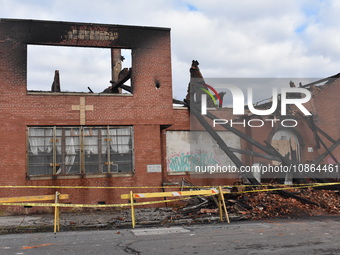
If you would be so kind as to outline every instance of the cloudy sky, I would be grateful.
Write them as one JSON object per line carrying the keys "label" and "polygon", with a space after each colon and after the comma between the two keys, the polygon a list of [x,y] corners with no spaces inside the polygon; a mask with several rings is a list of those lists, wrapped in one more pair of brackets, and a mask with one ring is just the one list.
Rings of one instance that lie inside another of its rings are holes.
{"label": "cloudy sky", "polygon": [[[340,0],[284,0],[280,1],[266,0],[208,0],[90,0],[0,0],[0,18],[34,19],[112,24],[171,27],[172,56],[173,96],[178,99],[184,99],[189,79],[189,68],[193,59],[200,61],[200,68],[204,77],[209,78],[239,77],[244,78],[262,77],[279,78],[304,78],[309,77],[322,78],[340,73]],[[110,75],[110,54],[109,50],[30,46],[28,53],[28,89],[49,89],[53,80],[54,70],[60,70],[62,90],[79,91],[87,91],[87,85],[95,92],[100,92],[109,85]],[[123,52],[126,58],[125,65],[129,65],[129,52]]]}

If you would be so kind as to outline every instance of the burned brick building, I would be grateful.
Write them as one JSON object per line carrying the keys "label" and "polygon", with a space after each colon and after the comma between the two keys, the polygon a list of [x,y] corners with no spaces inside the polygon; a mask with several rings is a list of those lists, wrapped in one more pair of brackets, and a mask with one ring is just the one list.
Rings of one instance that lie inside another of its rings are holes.
{"label": "burned brick building", "polygon": [[[172,96],[170,29],[165,28],[47,21],[0,19],[0,113],[1,174],[0,186],[69,186],[136,187],[172,185],[180,184],[184,179],[193,180],[189,174],[190,148],[188,137],[190,129],[190,116],[188,107],[174,107]],[[259,141],[264,146],[263,141],[281,140],[276,137],[286,137],[290,142],[294,138],[294,150],[299,149],[299,162],[311,162],[323,153],[327,154],[320,163],[335,163],[340,154],[339,149],[334,148],[333,154],[329,152],[330,146],[339,144],[340,125],[336,114],[340,111],[337,97],[340,87],[337,80],[322,87],[314,87],[311,107],[316,117],[311,125],[316,125],[319,129],[308,129],[308,122],[293,130],[282,130],[268,126],[252,130],[245,128],[237,128],[241,133],[246,135],[246,139],[232,131],[221,128],[220,137],[232,147],[239,161],[249,165],[261,162],[257,158],[261,151],[248,138]],[[106,48],[111,49],[112,63],[111,86],[101,93],[87,93],[65,92],[59,84],[59,74],[56,70],[53,85],[46,83],[46,91],[31,91],[27,89],[27,45],[41,45]],[[70,194],[70,203],[108,203],[121,202],[120,196],[125,190],[91,189],[71,189],[63,189],[64,193]],[[32,189],[5,188],[0,191],[0,197],[48,194],[57,190],[52,188]],[[232,184],[239,175],[226,179],[217,174],[208,178],[195,178],[194,183],[200,185]],[[120,49],[130,49],[132,56],[131,68],[121,70],[119,63],[121,59]],[[319,132],[326,133],[329,137],[323,147]],[[225,162],[235,164],[235,160],[231,160],[222,153],[220,157],[227,158]],[[199,154],[200,159],[210,156]],[[161,191],[159,187],[148,191]],[[124,84],[130,78],[131,85]],[[226,110],[231,118],[231,111]]]}
{"label": "burned brick building", "polygon": [[[188,130],[188,114],[186,110],[178,111],[173,109],[171,66],[170,29],[164,28],[93,24],[45,21],[1,19],[0,26],[0,65],[1,149],[2,153],[1,162],[1,186],[44,186],[48,185],[81,186],[161,186],[167,174],[165,154],[165,129],[170,127]],[[50,84],[46,84],[46,91],[28,91],[27,86],[27,45],[42,45],[109,48],[112,50],[112,85],[106,93],[81,93],[65,92],[57,86],[58,81],[57,72],[52,88]],[[122,190],[63,190],[71,194],[71,203],[96,203],[100,201],[113,202],[118,200]],[[1,189],[1,197],[51,193],[51,189]],[[117,66],[120,60],[119,49],[131,49],[132,59],[132,68],[124,73]],[[123,82],[131,77],[131,86],[126,86]],[[129,94],[121,93],[122,89],[129,90]]]}
{"label": "burned brick building", "polygon": [[[339,163],[340,151],[339,145],[340,141],[339,122],[336,113],[340,108],[338,103],[340,86],[340,74],[303,84],[299,81],[299,88],[292,81],[281,79],[279,83],[286,82],[287,88],[282,87],[282,93],[274,92],[269,100],[265,103],[254,103],[248,98],[248,103],[246,107],[241,89],[227,85],[224,89],[239,97],[232,98],[234,102],[232,108],[222,107],[222,98],[226,92],[218,92],[211,85],[207,84],[199,70],[197,61],[193,61],[191,69],[191,80],[189,86],[193,88],[194,92],[190,91],[186,99],[192,101],[194,95],[196,102],[190,104],[190,111],[195,117],[191,123],[192,131],[203,129],[215,140],[224,154],[237,169],[248,169],[252,171],[238,171],[241,177],[253,184],[259,184],[261,177],[269,181],[276,181],[291,185],[294,180],[298,182],[314,181],[324,183],[340,179]],[[266,83],[268,89],[275,88],[275,79],[260,79],[260,83]],[[216,100],[203,102],[197,100],[203,95],[213,98],[209,90],[213,91]],[[221,130],[228,131],[233,135],[226,139],[221,136]],[[257,83],[255,79],[245,79],[247,84]],[[233,143],[234,139],[242,139],[240,143],[235,147]],[[235,79],[225,80],[226,84],[235,82]],[[235,83],[244,85],[244,81],[240,80]],[[206,111],[209,104],[213,107]],[[240,113],[235,112],[236,107]],[[223,84],[219,89],[223,89]],[[235,99],[239,104],[235,103]]]}

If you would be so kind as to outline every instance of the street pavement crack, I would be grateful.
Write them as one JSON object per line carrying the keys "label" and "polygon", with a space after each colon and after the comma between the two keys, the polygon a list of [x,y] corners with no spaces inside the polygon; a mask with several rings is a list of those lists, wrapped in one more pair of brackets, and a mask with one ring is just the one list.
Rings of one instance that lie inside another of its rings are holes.
{"label": "street pavement crack", "polygon": [[131,245],[136,242],[131,242],[131,243],[124,245],[123,243],[119,243],[117,246],[123,249],[123,251],[127,253],[128,254],[141,255],[141,252],[129,246]]}

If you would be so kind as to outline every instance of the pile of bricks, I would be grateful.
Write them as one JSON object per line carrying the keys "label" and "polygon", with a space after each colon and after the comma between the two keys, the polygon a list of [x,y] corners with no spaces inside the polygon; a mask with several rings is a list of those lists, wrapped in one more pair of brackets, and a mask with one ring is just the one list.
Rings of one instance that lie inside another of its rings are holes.
{"label": "pile of bricks", "polygon": [[243,207],[236,203],[230,208],[232,212],[243,214],[252,219],[281,218],[297,218],[307,216],[311,216],[335,214],[340,214],[340,196],[338,191],[326,190],[317,190],[310,188],[305,189],[293,189],[289,191],[301,197],[305,198],[317,204],[317,205],[305,203],[289,196],[287,198],[273,192],[246,193],[239,196],[237,201],[241,201],[241,203],[245,204],[249,207],[248,209]]}

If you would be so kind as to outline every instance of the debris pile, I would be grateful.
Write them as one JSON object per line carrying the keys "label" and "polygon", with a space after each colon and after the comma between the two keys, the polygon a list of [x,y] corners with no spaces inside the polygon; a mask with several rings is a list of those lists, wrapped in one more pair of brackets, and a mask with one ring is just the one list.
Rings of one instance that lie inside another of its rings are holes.
{"label": "debris pile", "polygon": [[[282,218],[297,218],[309,216],[315,216],[335,214],[340,214],[340,196],[339,191],[327,190],[318,190],[311,188],[295,189],[293,188],[289,190],[289,194],[293,194],[299,198],[305,199],[305,201],[289,196],[286,197],[276,191],[264,192],[247,192],[239,194],[232,193],[224,195],[227,202],[227,209],[232,219],[259,219]],[[182,218],[191,217],[195,219],[205,217],[218,216],[218,210],[215,201],[209,197],[209,201],[204,203],[196,200],[196,205],[193,206],[193,200],[191,200],[184,206],[176,211],[177,214],[181,214]]]}
{"label": "debris pile", "polygon": [[[224,195],[230,220],[233,222],[239,220],[286,218],[300,218],[310,216],[319,216],[340,215],[340,194],[339,190],[319,190],[311,188],[293,188],[288,190],[290,195],[294,193],[295,197],[282,195],[275,191],[256,191],[256,189],[265,189],[265,187],[260,187],[256,188],[242,186],[244,187],[234,188],[230,189],[230,193]],[[157,225],[169,226],[181,224],[204,223],[217,222],[220,220],[217,197],[213,196],[206,197],[196,196],[190,198],[179,206],[170,207],[170,203],[167,208],[135,208],[135,214],[138,225],[146,226]],[[71,212],[63,211],[61,215],[61,225],[62,231],[70,230],[89,229],[107,229],[129,227],[131,226],[131,210],[128,208],[112,208],[94,209],[90,208],[87,212],[74,210]],[[1,217],[0,233],[9,233],[47,231],[52,230],[54,216],[51,214],[28,217],[27,215],[15,216]],[[304,198],[305,201],[297,198]]]}
{"label": "debris pile", "polygon": [[272,193],[246,193],[241,199],[247,200],[248,204],[253,208],[250,213],[252,219],[279,218],[295,218],[307,216],[312,216],[334,214],[340,214],[340,197],[337,192],[328,190],[315,190],[311,188],[305,189],[295,189],[290,191],[299,196],[305,198],[319,205],[305,203],[290,197],[284,197],[278,194]]}

